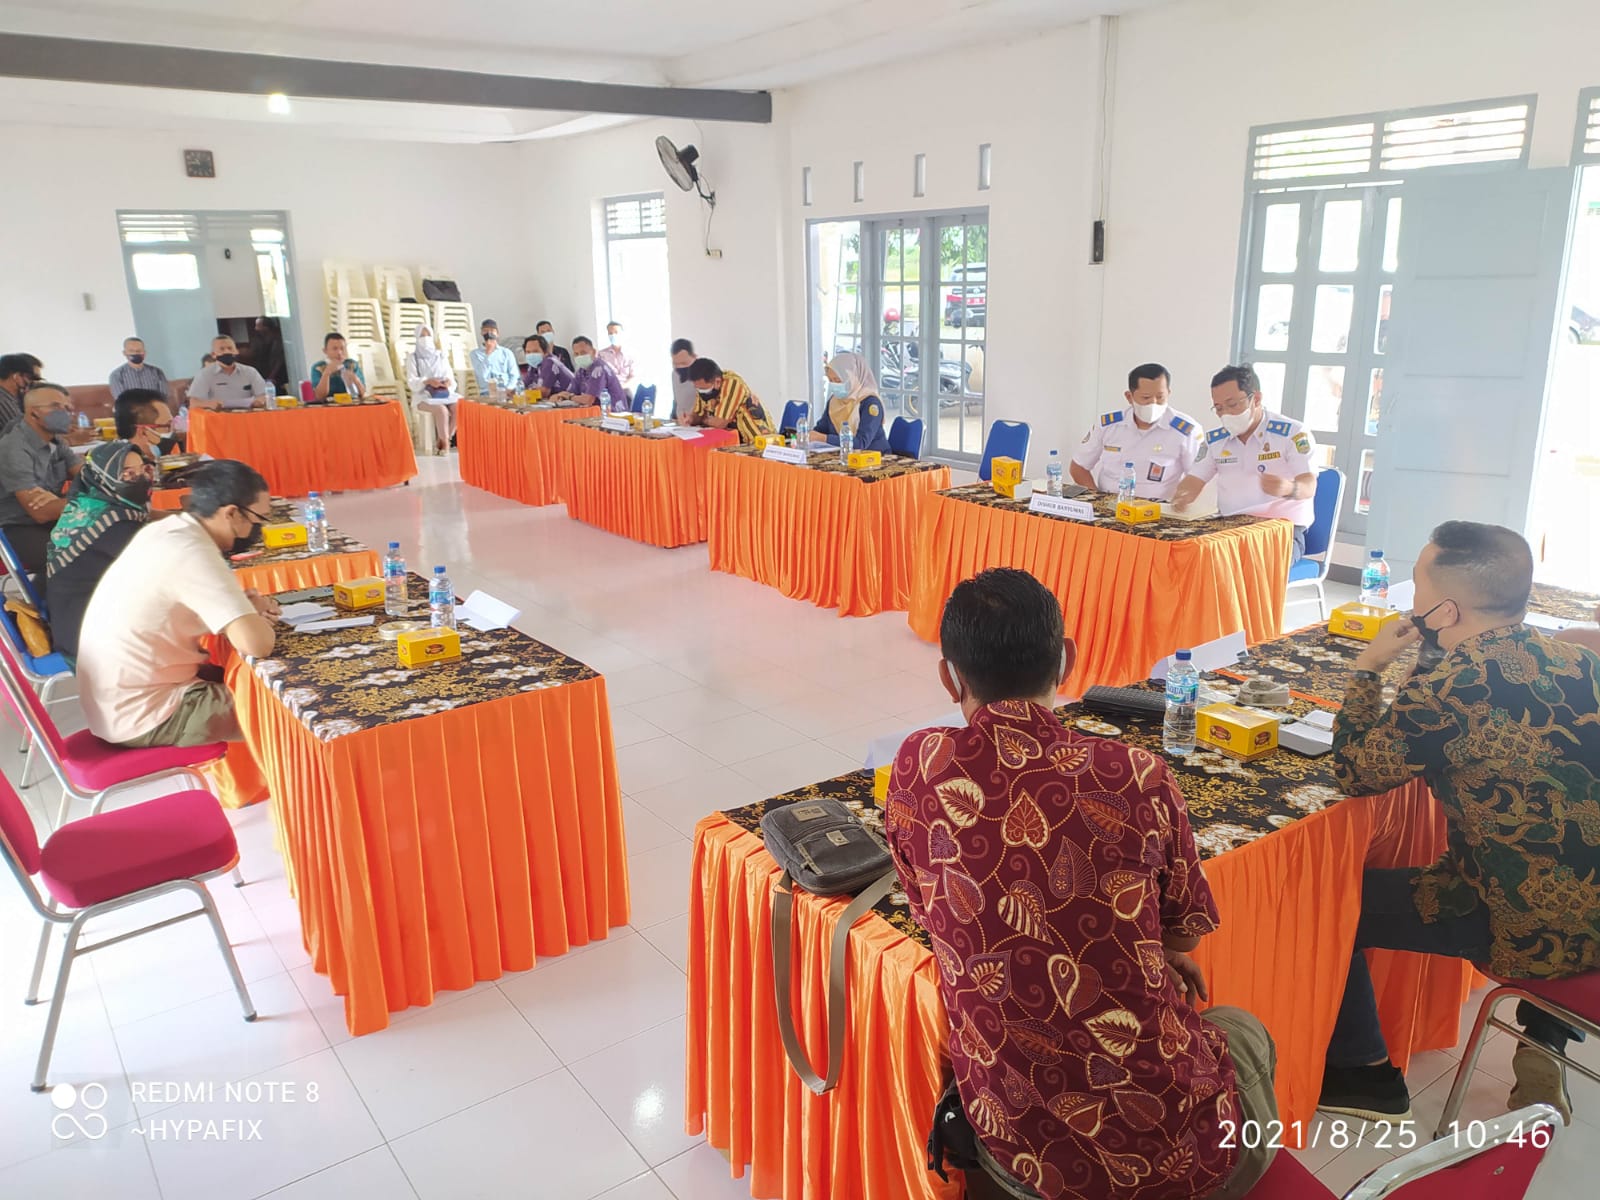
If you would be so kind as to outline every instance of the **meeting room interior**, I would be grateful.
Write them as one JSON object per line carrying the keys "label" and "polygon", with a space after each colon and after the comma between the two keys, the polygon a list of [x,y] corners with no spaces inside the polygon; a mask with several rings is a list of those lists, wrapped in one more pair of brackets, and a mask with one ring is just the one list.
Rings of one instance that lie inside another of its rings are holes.
{"label": "meeting room interior", "polygon": [[987,1200],[1561,1200],[1594,1195],[1600,1152],[1600,12],[1595,0],[843,0],[241,4],[232,0],[0,0],[0,599],[0,1198],[145,1200]]}

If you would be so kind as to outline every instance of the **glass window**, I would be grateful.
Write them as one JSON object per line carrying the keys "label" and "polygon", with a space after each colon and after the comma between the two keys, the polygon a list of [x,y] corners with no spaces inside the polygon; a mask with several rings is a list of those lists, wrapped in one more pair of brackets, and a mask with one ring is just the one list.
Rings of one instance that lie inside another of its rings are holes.
{"label": "glass window", "polygon": [[1266,273],[1292,273],[1297,269],[1300,210],[1300,204],[1273,204],[1266,209],[1261,270]]}
{"label": "glass window", "polygon": [[1331,201],[1324,205],[1319,269],[1325,272],[1351,272],[1358,268],[1364,201],[1356,199]]}
{"label": "glass window", "polygon": [[1334,433],[1338,430],[1345,371],[1344,366],[1314,365],[1308,371],[1306,390],[1305,423],[1314,431],[1320,433]]}
{"label": "glass window", "polygon": [[1341,284],[1337,285],[1320,285],[1316,288],[1311,350],[1315,353],[1342,353],[1347,350],[1354,303],[1354,289],[1352,285]]}
{"label": "glass window", "polygon": [[1386,208],[1385,231],[1382,258],[1382,268],[1385,272],[1392,273],[1398,270],[1398,242],[1402,209],[1402,197],[1395,196],[1388,199]]}
{"label": "glass window", "polygon": [[1380,355],[1386,354],[1388,330],[1393,291],[1393,284],[1385,284],[1380,288],[1374,337],[1374,353]]}
{"label": "glass window", "polygon": [[1286,365],[1282,362],[1258,362],[1253,365],[1261,384],[1264,406],[1278,412],[1282,411],[1286,374]]}
{"label": "glass window", "polygon": [[1286,351],[1289,345],[1290,323],[1295,287],[1291,284],[1267,284],[1260,287],[1257,317],[1257,324],[1254,346],[1257,351]]}
{"label": "glass window", "polygon": [[137,288],[142,291],[200,290],[197,255],[185,253],[135,253],[130,258]]}
{"label": "glass window", "polygon": [[1371,509],[1371,488],[1375,464],[1375,451],[1371,449],[1364,449],[1361,454],[1355,510],[1366,515]]}
{"label": "glass window", "polygon": [[1381,412],[1381,398],[1384,370],[1380,368],[1371,371],[1368,407],[1365,425],[1366,436],[1377,436],[1378,432]]}

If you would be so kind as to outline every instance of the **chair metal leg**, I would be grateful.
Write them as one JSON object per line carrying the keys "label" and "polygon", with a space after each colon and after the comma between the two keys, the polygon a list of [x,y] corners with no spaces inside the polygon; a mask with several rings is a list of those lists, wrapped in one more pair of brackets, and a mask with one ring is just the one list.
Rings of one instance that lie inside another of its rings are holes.
{"label": "chair metal leg", "polygon": [[26,753],[22,771],[18,781],[17,787],[19,791],[26,790],[30,785],[29,779],[33,766],[37,748],[36,743],[29,739],[26,745]]}
{"label": "chair metal leg", "polygon": [[195,883],[193,887],[203,905],[242,1007],[245,1021],[250,1022],[257,1020],[257,1014],[211,895],[203,884]]}
{"label": "chair metal leg", "polygon": [[246,882],[242,874],[241,867],[236,864],[231,873],[230,877],[235,888],[242,888]]}
{"label": "chair metal leg", "polygon": [[1467,1048],[1457,1072],[1437,1129],[1434,1135],[1435,1139],[1444,1137],[1449,1127],[1457,1118],[1473,1073],[1485,1043],[1487,1028],[1495,1010],[1503,997],[1499,990],[1490,992],[1481,1006],[1468,1042]]}
{"label": "chair metal leg", "polygon": [[58,1030],[72,963],[77,951],[77,943],[84,924],[85,914],[80,914],[68,927],[64,949],[34,1077],[31,1087],[34,1092],[43,1092],[46,1088],[46,1075]]}
{"label": "chair metal leg", "polygon": [[[56,927],[54,922],[43,921],[35,962],[27,994],[24,1003],[31,1006],[39,1003],[39,989],[42,979],[49,943],[52,933]],[[56,910],[56,900],[51,896],[47,901],[47,908],[52,911]]]}
{"label": "chair metal leg", "polygon": [[1319,580],[1316,583],[1316,588],[1318,599],[1320,620],[1325,621],[1328,619],[1326,599],[1323,581]]}

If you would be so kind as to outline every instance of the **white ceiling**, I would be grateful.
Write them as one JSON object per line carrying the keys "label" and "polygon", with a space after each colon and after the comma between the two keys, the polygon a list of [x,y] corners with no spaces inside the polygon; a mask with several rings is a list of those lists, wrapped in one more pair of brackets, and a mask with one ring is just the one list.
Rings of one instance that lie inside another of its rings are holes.
{"label": "white ceiling", "polygon": [[[236,0],[133,0],[129,3],[55,2],[0,3],[0,35],[8,32],[519,75],[645,85],[778,89],[970,45],[1020,38],[1099,15],[1150,7],[1165,0],[690,0]],[[571,113],[369,102],[295,100],[289,117],[269,114],[262,97],[5,78],[0,79],[0,110],[10,122],[100,127],[189,128],[228,125],[295,126],[340,135],[427,141],[486,142],[566,135],[628,120]]]}

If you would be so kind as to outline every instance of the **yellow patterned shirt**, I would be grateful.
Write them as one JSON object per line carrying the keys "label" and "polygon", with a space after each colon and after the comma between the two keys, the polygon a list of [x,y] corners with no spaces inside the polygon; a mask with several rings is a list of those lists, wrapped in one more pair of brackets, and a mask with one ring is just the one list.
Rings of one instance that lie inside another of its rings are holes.
{"label": "yellow patterned shirt", "polygon": [[751,444],[757,436],[774,432],[763,405],[739,375],[725,371],[718,395],[710,397],[698,397],[693,414],[698,417],[711,417],[732,422],[739,435],[741,443]]}

